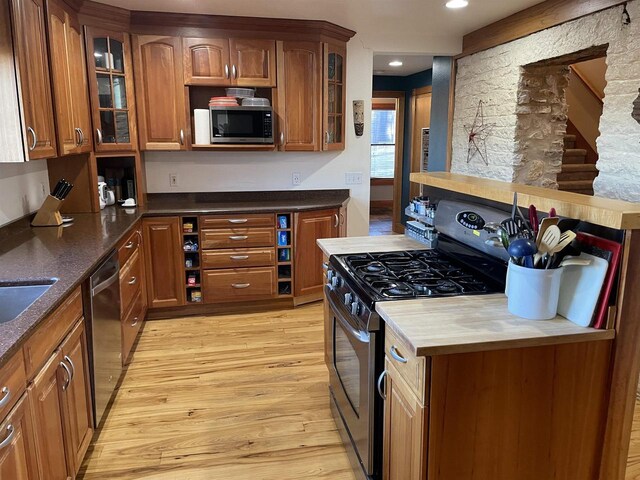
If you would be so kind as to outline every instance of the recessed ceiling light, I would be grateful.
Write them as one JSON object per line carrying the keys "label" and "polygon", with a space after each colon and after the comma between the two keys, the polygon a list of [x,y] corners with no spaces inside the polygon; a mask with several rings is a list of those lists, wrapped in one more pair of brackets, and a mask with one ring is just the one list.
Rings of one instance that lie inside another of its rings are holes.
{"label": "recessed ceiling light", "polygon": [[466,7],[469,3],[468,0],[450,0],[446,2],[446,7],[452,9],[457,9]]}
{"label": "recessed ceiling light", "polygon": [[403,65],[403,62],[398,60],[394,60],[394,61],[389,62],[389,66],[394,67],[399,67]]}

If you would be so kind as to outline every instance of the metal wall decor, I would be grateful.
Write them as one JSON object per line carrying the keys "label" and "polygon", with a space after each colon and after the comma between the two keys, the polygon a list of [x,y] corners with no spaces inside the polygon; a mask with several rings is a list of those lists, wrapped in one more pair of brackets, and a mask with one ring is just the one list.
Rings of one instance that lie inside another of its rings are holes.
{"label": "metal wall decor", "polygon": [[468,135],[468,143],[467,164],[477,155],[480,156],[486,165],[489,165],[486,148],[486,140],[490,135],[496,124],[488,124],[484,122],[483,101],[480,99],[475,115],[474,122],[470,125],[463,125]]}
{"label": "metal wall decor", "polygon": [[353,103],[354,127],[356,136],[361,137],[364,132],[364,100],[354,100]]}
{"label": "metal wall decor", "polygon": [[633,104],[632,116],[640,125],[640,88],[639,90],[639,94]]}

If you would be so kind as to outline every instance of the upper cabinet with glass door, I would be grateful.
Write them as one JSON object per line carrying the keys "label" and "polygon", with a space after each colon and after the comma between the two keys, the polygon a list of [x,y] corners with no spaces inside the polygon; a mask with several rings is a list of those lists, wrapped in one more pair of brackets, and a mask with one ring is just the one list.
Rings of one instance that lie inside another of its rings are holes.
{"label": "upper cabinet with glass door", "polygon": [[346,82],[346,46],[325,43],[324,48],[323,77],[324,87],[323,128],[323,150],[344,150],[345,146]]}
{"label": "upper cabinet with glass door", "polygon": [[93,123],[95,131],[95,148],[97,152],[130,151],[137,151],[137,140],[130,39],[128,34],[113,32],[92,27],[86,27],[86,35],[88,64]]}

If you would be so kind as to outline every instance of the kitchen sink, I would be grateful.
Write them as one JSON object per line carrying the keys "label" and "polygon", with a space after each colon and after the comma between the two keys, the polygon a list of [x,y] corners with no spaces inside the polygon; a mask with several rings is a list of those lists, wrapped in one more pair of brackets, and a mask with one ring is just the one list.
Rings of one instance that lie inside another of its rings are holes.
{"label": "kitchen sink", "polygon": [[44,279],[44,280],[24,282],[0,282],[0,324],[8,322],[16,318],[48,290],[58,279]]}

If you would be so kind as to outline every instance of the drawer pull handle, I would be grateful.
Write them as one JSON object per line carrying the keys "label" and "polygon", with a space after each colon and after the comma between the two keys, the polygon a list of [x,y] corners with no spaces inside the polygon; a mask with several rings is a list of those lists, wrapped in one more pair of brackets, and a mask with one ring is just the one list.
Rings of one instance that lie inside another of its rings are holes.
{"label": "drawer pull handle", "polygon": [[129,241],[125,246],[126,249],[132,249],[134,247],[134,243],[133,241]]}
{"label": "drawer pull handle", "polygon": [[388,373],[385,369],[380,375],[377,382],[377,389],[379,394],[383,400],[387,400],[386,391],[386,381],[383,389],[382,384],[384,382]]}
{"label": "drawer pull handle", "polygon": [[135,327],[138,323],[139,317],[134,317],[134,322],[132,322],[131,327]]}
{"label": "drawer pull handle", "polygon": [[1,449],[9,445],[13,439],[15,432],[13,425],[9,424],[6,429],[9,432],[6,438],[1,442],[0,443],[0,449]]}
{"label": "drawer pull handle", "polygon": [[248,236],[246,235],[237,235],[233,236],[229,236],[229,239],[235,241],[240,241],[248,239]]}
{"label": "drawer pull handle", "polygon": [[338,214],[334,214],[334,227],[337,228],[338,228],[340,224],[340,220]]}
{"label": "drawer pull handle", "polygon": [[250,287],[251,284],[249,283],[235,283],[231,285],[233,286],[232,287],[236,289],[245,289],[249,287]]}
{"label": "drawer pull handle", "polygon": [[232,260],[245,260],[249,259],[249,255],[231,255],[230,258]]}
{"label": "drawer pull handle", "polygon": [[228,222],[234,224],[243,224],[248,222],[248,219],[244,218],[242,219],[229,219]]}
{"label": "drawer pull handle", "polygon": [[0,401],[0,408],[4,407],[9,401],[11,394],[9,387],[6,386],[2,388],[1,393],[3,394],[3,398]]}
{"label": "drawer pull handle", "polygon": [[134,275],[128,282],[129,285],[134,285],[137,281],[137,279]]}
{"label": "drawer pull handle", "polygon": [[397,361],[404,364],[408,362],[408,360],[400,355],[397,351],[396,345],[392,345],[390,349],[390,353],[393,358]]}
{"label": "drawer pull handle", "polygon": [[67,366],[65,362],[60,362],[60,366],[65,370],[67,376],[65,384],[62,387],[62,391],[66,391],[69,386],[71,379],[72,375],[70,370],[68,366]]}
{"label": "drawer pull handle", "polygon": [[71,377],[69,381],[69,382],[73,381],[73,379],[75,375],[75,366],[72,361],[70,357],[65,355],[64,358],[64,360],[68,363],[71,368]]}

